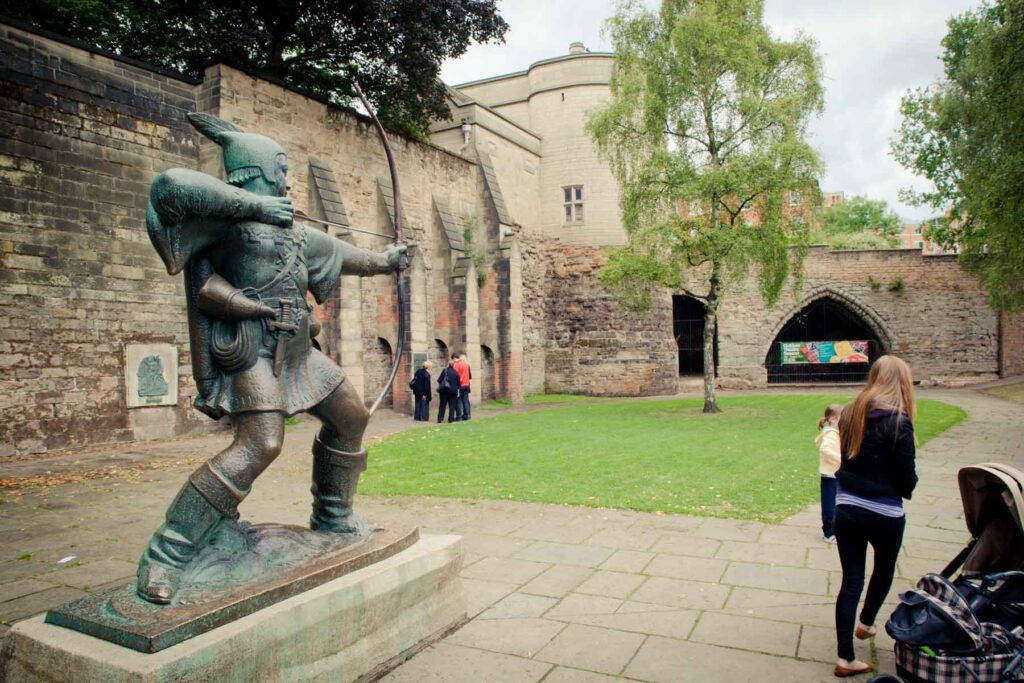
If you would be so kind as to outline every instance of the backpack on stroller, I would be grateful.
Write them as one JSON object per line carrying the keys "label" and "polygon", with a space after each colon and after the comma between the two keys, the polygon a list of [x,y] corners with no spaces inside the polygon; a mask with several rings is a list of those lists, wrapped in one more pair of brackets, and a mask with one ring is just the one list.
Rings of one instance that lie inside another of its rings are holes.
{"label": "backpack on stroller", "polygon": [[[1024,680],[1024,498],[1024,473],[1001,464],[988,463],[961,468],[958,477],[966,525],[973,539],[940,574],[928,574],[918,582],[917,589],[900,594],[900,603],[886,623],[886,631],[894,639],[897,671],[906,683],[999,683]],[[959,570],[959,577],[949,580]]]}

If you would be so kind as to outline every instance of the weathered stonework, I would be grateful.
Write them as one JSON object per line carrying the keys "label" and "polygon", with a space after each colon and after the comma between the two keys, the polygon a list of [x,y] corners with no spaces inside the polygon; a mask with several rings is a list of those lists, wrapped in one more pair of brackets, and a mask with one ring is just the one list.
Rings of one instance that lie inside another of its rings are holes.
{"label": "weathered stonework", "polygon": [[597,395],[650,395],[675,393],[677,383],[675,343],[672,334],[671,304],[666,317],[662,299],[648,314],[632,313],[623,309],[613,293],[596,279],[596,272],[606,261],[601,253],[591,248],[555,245],[550,250],[548,305],[549,332],[546,363],[548,391]]}
{"label": "weathered stonework", "polygon": [[[209,423],[189,407],[193,394],[181,278],[168,277],[145,232],[145,199],[151,178],[163,168],[196,164],[197,142],[183,115],[196,108],[196,85],[180,78],[136,67],[5,26],[0,26],[0,127],[0,247],[2,251],[0,274],[0,407],[5,418],[0,426],[0,457],[186,432]],[[135,343],[168,343],[178,345],[177,406],[125,409],[124,345]]]}
{"label": "weathered stonework", "polygon": [[[354,227],[391,233],[393,209],[380,187],[391,189],[386,160],[375,132],[365,118],[221,64],[208,67],[200,84],[14,26],[0,25],[0,122],[9,133],[0,138],[0,360],[4,421],[0,428],[0,457],[179,434],[215,425],[190,408],[194,394],[181,278],[168,276],[148,241],[144,226],[149,182],[159,173],[176,165],[221,174],[219,152],[211,142],[200,142],[183,115],[200,110],[277,139],[289,153],[291,193],[296,208],[315,218],[344,219]],[[449,204],[457,233],[468,227],[492,277],[503,270],[502,232],[487,219],[494,211],[474,152],[464,155],[399,136],[391,136],[401,177],[406,240],[416,243],[407,312],[412,323],[390,401],[396,409],[411,412],[412,402],[407,386],[414,354],[435,354],[437,338],[479,367],[484,336],[497,364],[514,370],[498,390],[503,398],[522,399],[522,303],[508,303],[510,289],[521,291],[520,282],[493,290],[481,317],[477,278],[437,225],[433,197],[442,196]],[[342,278],[339,292],[313,314],[324,325],[319,340],[368,403],[383,384],[397,340],[398,307],[393,278]],[[145,406],[128,411],[125,400],[124,344],[169,343],[178,346],[177,404],[164,407]],[[389,240],[331,228],[331,233],[369,249],[382,250]]]}
{"label": "weathered stonework", "polygon": [[[774,307],[766,307],[752,278],[732,286],[719,307],[719,386],[739,388],[766,386],[767,378],[764,364],[769,348],[784,325],[807,305],[821,298],[832,298],[857,315],[876,334],[887,352],[898,354],[911,364],[916,378],[922,382],[952,385],[989,380],[1016,372],[1022,335],[1019,320],[1001,325],[977,282],[961,270],[953,256],[924,256],[917,250],[893,250],[838,252],[814,246],[805,261],[803,284],[798,292],[791,281]],[[552,391],[575,391],[605,395],[670,393],[675,390],[676,351],[672,333],[672,292],[666,291],[655,297],[651,311],[640,315],[620,308],[611,293],[596,279],[596,271],[606,260],[597,249],[559,246],[550,251],[549,303],[548,388]],[[698,293],[707,288],[697,273],[687,285]],[[898,280],[904,284],[898,292],[889,287]],[[999,348],[1006,349],[1001,365]]]}

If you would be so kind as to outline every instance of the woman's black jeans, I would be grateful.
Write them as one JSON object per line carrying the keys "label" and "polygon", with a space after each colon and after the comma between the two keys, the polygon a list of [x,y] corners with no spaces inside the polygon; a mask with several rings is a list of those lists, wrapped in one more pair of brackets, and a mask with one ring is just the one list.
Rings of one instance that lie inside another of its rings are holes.
{"label": "woman's black jeans", "polygon": [[887,517],[856,506],[840,505],[836,507],[835,532],[842,569],[842,585],[837,599],[835,613],[838,657],[847,660],[855,659],[853,640],[856,609],[864,585],[866,553],[869,542],[874,550],[874,564],[863,607],[860,614],[860,623],[872,626],[892,584],[897,557],[902,541],[906,521],[904,517]]}

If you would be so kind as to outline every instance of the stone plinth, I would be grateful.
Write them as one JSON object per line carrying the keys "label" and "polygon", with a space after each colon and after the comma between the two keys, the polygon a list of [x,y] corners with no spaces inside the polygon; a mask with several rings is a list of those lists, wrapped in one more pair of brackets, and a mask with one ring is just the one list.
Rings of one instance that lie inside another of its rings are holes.
{"label": "stone plinth", "polygon": [[0,660],[0,679],[13,683],[21,681],[189,682],[200,681],[238,682],[320,680],[351,681],[399,662],[410,653],[444,633],[465,619],[466,607],[458,574],[462,559],[461,539],[457,536],[424,536],[417,544],[389,558],[155,654],[144,654],[58,626],[44,623],[41,615],[14,625],[7,637]]}

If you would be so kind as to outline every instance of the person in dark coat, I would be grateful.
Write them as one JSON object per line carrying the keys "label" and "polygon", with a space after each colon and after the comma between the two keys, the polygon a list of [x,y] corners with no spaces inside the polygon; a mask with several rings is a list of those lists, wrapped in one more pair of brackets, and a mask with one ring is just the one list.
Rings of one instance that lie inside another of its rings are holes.
{"label": "person in dark coat", "polygon": [[443,422],[445,413],[447,408],[449,423],[456,421],[458,417],[456,413],[456,407],[459,393],[459,375],[452,365],[450,360],[448,365],[439,375],[438,384],[439,406],[439,411],[437,421],[439,423]]}
{"label": "person in dark coat", "polygon": [[[893,355],[879,357],[870,370],[867,384],[854,401],[843,409],[839,421],[841,464],[836,474],[837,490],[834,529],[842,571],[842,580],[835,609],[838,659],[834,671],[837,678],[872,672],[873,665],[855,659],[853,639],[867,639],[876,636],[875,620],[891,588],[906,523],[903,500],[910,499],[918,480],[915,464],[916,449],[913,422],[917,414],[911,368],[903,361]],[[873,569],[860,615],[855,612],[864,586],[866,553],[869,544],[874,550]]]}
{"label": "person in dark coat", "polygon": [[414,421],[429,421],[429,404],[432,399],[431,375],[429,371],[431,363],[426,360],[416,372],[410,384],[410,387],[414,394],[415,402]]}

